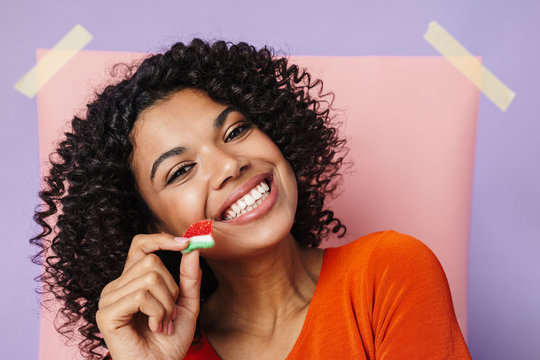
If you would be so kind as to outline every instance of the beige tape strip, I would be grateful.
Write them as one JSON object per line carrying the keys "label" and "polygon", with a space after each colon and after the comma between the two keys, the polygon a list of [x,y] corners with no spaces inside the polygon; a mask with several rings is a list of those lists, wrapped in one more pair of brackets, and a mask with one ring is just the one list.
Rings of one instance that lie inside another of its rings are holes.
{"label": "beige tape strip", "polygon": [[15,89],[32,99],[38,91],[67,63],[82,49],[92,40],[93,36],[85,29],[80,25],[77,24],[30,70],[14,85]]}
{"label": "beige tape strip", "polygon": [[442,27],[437,22],[433,21],[429,25],[423,39],[427,41],[478,87],[493,103],[503,111],[506,110],[516,95],[516,94],[503,83],[498,78],[482,65],[480,61],[475,57]]}

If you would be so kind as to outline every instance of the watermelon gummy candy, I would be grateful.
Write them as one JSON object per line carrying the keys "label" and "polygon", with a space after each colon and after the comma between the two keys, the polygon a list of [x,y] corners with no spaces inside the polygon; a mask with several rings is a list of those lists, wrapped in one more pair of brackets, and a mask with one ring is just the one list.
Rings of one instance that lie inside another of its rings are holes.
{"label": "watermelon gummy candy", "polygon": [[184,237],[189,238],[190,242],[187,248],[181,252],[182,254],[186,254],[194,250],[204,248],[212,248],[215,244],[213,237],[212,221],[207,219],[193,223],[184,233]]}

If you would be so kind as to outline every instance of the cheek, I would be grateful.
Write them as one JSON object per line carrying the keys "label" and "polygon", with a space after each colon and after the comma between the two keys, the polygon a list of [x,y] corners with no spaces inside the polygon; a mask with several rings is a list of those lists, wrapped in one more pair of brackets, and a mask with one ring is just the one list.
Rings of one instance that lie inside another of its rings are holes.
{"label": "cheek", "polygon": [[287,199],[289,199],[290,204],[294,209],[294,213],[296,210],[298,191],[296,177],[292,168],[289,163],[284,157],[280,150],[275,143],[273,143],[271,139],[267,138],[268,139],[268,143],[265,149],[264,155],[268,158],[268,160],[276,164],[276,166],[280,174],[281,181],[282,181],[284,190],[287,194]]}
{"label": "cheek", "polygon": [[284,187],[288,192],[289,196],[295,200],[295,202],[297,201],[298,191],[296,177],[293,169],[290,164],[283,156],[276,146],[276,152],[277,152],[276,156],[279,156],[280,160],[278,161],[277,166],[280,172]]}
{"label": "cheek", "polygon": [[193,223],[205,217],[204,206],[206,198],[200,189],[186,187],[181,189],[174,189],[161,195],[156,208],[155,213],[161,221],[166,231],[176,236],[182,236],[186,229]]}

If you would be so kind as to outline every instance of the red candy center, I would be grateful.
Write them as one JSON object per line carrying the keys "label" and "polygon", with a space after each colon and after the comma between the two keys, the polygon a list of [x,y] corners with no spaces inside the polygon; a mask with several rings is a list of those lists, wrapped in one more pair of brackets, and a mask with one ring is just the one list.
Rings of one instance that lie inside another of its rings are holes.
{"label": "red candy center", "polygon": [[206,219],[194,223],[188,228],[184,234],[184,237],[189,238],[195,236],[208,235],[212,235],[213,233],[212,222],[213,221]]}

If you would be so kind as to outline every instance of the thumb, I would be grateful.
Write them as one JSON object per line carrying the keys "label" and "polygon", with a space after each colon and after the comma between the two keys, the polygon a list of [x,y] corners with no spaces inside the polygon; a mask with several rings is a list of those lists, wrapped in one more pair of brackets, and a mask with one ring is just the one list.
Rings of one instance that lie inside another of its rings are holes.
{"label": "thumb", "polygon": [[198,315],[200,304],[200,292],[202,276],[202,272],[199,265],[199,258],[200,254],[199,251],[195,251],[182,255],[180,266],[179,295],[177,301],[177,305],[184,308],[189,311],[193,312]]}

